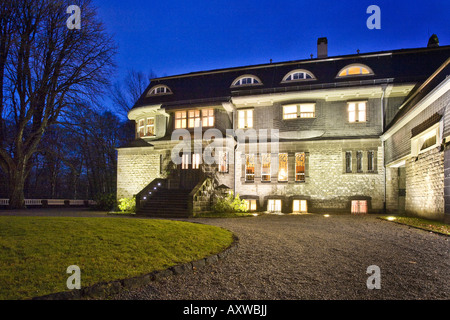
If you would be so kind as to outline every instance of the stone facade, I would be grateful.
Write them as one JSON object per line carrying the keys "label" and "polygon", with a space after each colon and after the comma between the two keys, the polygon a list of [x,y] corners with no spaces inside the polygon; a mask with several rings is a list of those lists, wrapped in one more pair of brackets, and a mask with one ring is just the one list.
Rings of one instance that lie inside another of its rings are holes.
{"label": "stone facade", "polygon": [[[292,199],[306,199],[309,212],[344,212],[349,213],[351,200],[368,200],[369,212],[379,212],[383,211],[384,195],[384,187],[383,180],[384,174],[382,152],[380,141],[376,139],[372,140],[363,139],[359,140],[299,142],[279,143],[279,153],[288,153],[288,182],[277,182],[277,166],[273,165],[271,169],[271,182],[261,181],[261,158],[256,156],[255,177],[255,182],[246,182],[244,159],[242,150],[237,152],[237,166],[238,170],[236,176],[237,183],[236,192],[240,194],[242,198],[254,198],[250,196],[258,196],[260,208],[267,209],[267,199],[282,199],[283,212],[292,212]],[[363,172],[357,174],[355,166],[353,173],[345,173],[343,162],[343,154],[347,151],[355,151],[358,150],[366,151],[374,150],[376,154],[375,172],[367,172],[367,159],[363,157]],[[295,161],[294,156],[296,152],[306,152],[306,175],[305,182],[295,182]],[[276,160],[277,154],[274,154],[272,158]]]}

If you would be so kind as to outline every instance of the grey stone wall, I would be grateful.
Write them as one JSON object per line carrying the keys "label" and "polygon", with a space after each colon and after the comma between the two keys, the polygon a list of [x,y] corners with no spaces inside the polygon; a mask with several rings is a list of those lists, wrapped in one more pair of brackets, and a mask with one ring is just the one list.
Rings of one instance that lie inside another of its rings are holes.
{"label": "grey stone wall", "polygon": [[432,219],[443,220],[444,216],[444,153],[438,146],[424,153],[420,154],[417,159],[413,158],[408,159],[406,163],[406,198],[405,209],[408,214]]}

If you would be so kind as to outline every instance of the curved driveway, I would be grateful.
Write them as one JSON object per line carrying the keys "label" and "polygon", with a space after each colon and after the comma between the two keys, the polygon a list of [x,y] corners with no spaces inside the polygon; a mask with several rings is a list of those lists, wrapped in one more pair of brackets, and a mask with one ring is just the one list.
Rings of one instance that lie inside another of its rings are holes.
{"label": "curved driveway", "polygon": [[[450,260],[449,255],[449,237],[443,236],[377,219],[373,216],[332,215],[326,218],[321,215],[312,214],[297,216],[279,216],[271,215],[248,218],[218,219],[196,219],[192,221],[224,227],[232,231],[239,237],[239,247],[235,252],[214,264],[202,268],[194,273],[169,277],[163,280],[137,290],[120,294],[116,299],[185,299],[189,300],[210,299],[231,299],[262,300],[283,299],[449,299]],[[367,285],[367,266],[377,265],[381,272],[381,289],[368,290]]]}

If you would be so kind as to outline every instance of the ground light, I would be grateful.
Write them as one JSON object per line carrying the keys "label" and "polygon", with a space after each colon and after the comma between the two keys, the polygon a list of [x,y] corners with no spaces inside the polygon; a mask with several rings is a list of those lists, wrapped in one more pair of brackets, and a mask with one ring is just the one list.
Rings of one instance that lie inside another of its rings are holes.
{"label": "ground light", "polygon": [[325,214],[324,217],[330,217],[330,215],[329,214]]}
{"label": "ground light", "polygon": [[396,218],[392,216],[388,216],[390,217],[385,218],[390,221],[394,221]]}

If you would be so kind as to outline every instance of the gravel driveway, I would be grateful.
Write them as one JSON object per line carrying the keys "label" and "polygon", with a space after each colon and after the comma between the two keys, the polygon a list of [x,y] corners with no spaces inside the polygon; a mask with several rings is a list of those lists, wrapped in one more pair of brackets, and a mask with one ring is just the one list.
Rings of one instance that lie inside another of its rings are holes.
{"label": "gravel driveway", "polygon": [[[228,257],[212,265],[204,267],[192,274],[173,276],[137,290],[122,293],[114,299],[185,299],[189,300],[210,299],[220,300],[239,299],[253,300],[296,299],[449,299],[450,262],[448,237],[377,219],[373,216],[332,215],[326,218],[321,215],[312,214],[297,216],[279,216],[271,215],[248,218],[218,219],[195,219],[194,221],[223,227],[234,232],[240,239],[238,249]],[[367,266],[377,265],[381,271],[381,289],[367,289],[367,280],[370,275],[366,274]]]}

